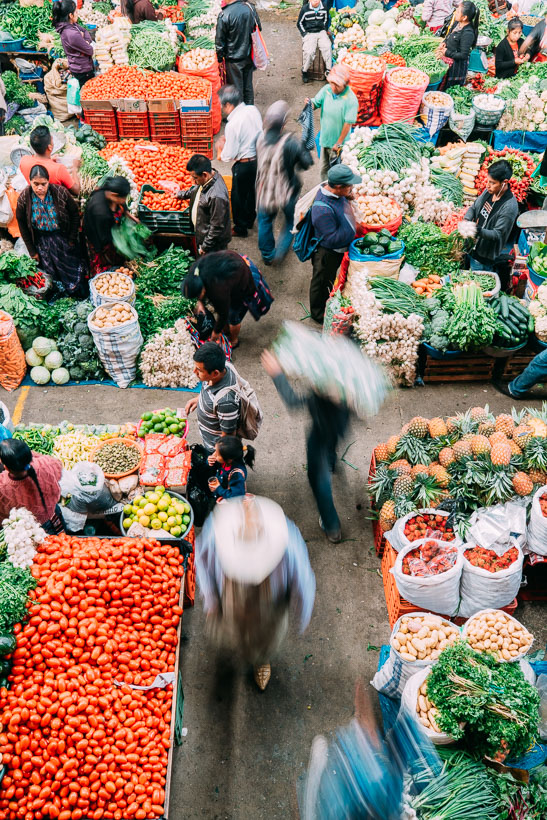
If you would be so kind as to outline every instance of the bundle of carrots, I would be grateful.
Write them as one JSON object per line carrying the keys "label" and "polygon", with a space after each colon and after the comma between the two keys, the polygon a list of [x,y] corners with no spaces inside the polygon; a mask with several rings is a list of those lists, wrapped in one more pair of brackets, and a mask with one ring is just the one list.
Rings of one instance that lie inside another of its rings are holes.
{"label": "bundle of carrots", "polygon": [[146,191],[142,200],[142,204],[154,211],[184,211],[188,206],[188,201],[178,199],[172,194],[167,192],[155,193],[150,191]]}
{"label": "bundle of carrots", "polygon": [[430,297],[434,295],[435,291],[442,288],[442,281],[440,276],[431,274],[429,276],[413,281],[411,284],[415,290],[417,295],[422,295],[425,297]]}
{"label": "bundle of carrots", "polygon": [[172,99],[176,100],[207,99],[211,98],[212,88],[210,81],[199,77],[173,72],[154,72],[130,66],[115,66],[88,81],[82,89],[81,100],[108,100],[124,98],[145,99]]}
{"label": "bundle of carrots", "polygon": [[126,160],[131,170],[135,174],[134,181],[139,191],[145,182],[157,188],[162,188],[162,181],[172,181],[177,183],[182,190],[191,187],[194,183],[192,178],[186,169],[186,164],[194,152],[182,147],[140,140],[134,140],[128,139],[118,143],[110,143],[99,153],[106,161],[115,156],[119,156]]}
{"label": "bundle of carrots", "polygon": [[52,818],[59,820],[143,820],[164,814],[167,761],[171,737],[172,685],[148,690],[134,689],[130,685],[150,685],[159,672],[174,672],[178,624],[183,610],[178,606],[183,568],[178,549],[148,539],[83,539],[61,535],[49,537],[39,548],[32,571],[38,582],[26,624],[16,627],[17,643],[10,675],[11,689],[0,689],[1,753],[8,770],[0,786],[0,816],[6,820]]}

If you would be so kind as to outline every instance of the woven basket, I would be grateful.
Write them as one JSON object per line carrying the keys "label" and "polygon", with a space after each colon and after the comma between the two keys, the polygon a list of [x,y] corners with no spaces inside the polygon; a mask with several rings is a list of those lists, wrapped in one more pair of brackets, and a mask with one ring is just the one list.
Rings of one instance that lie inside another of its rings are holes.
{"label": "woven basket", "polygon": [[487,110],[480,107],[477,103],[475,98],[472,103],[475,116],[476,124],[487,127],[496,127],[504,112],[506,104],[504,100],[497,95],[490,95],[493,97],[503,101],[503,107],[495,111]]}

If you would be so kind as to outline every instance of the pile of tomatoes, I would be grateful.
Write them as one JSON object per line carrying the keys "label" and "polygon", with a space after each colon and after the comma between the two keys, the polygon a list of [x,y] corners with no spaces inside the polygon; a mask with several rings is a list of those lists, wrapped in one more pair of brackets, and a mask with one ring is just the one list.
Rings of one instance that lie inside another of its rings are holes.
{"label": "pile of tomatoes", "polygon": [[183,571],[179,550],[148,539],[82,540],[62,534],[48,538],[40,547],[32,571],[38,582],[27,623],[16,628],[17,642],[10,679],[11,689],[0,689],[0,719],[4,729],[0,737],[0,752],[8,770],[0,786],[0,816],[7,820],[53,818],[60,820],[143,820],[164,814],[166,775],[170,736],[172,685],[143,691],[130,685],[150,685],[158,673],[174,672],[178,637],[177,628],[182,611],[178,604]]}
{"label": "pile of tomatoes", "polygon": [[139,140],[128,139],[118,143],[110,143],[99,153],[105,160],[109,160],[112,156],[119,156],[126,160],[134,176],[135,185],[140,190],[143,184],[147,183],[157,188],[162,188],[161,182],[166,180],[178,183],[181,190],[187,189],[193,186],[194,182],[186,167],[188,161],[194,152],[190,150],[177,146]]}
{"label": "pile of tomatoes", "polygon": [[202,78],[176,72],[154,72],[130,66],[114,66],[103,73],[93,78],[87,82],[82,90],[81,100],[112,100],[124,98],[147,99],[169,99],[180,100],[207,99],[211,98],[212,88],[210,81]]}
{"label": "pile of tomatoes", "polygon": [[406,63],[405,59],[400,55],[389,52],[385,52],[378,56],[387,63],[386,64],[393,66],[405,67]]}
{"label": "pile of tomatoes", "polygon": [[547,517],[547,496],[541,496],[539,500],[541,510],[544,517]]}
{"label": "pile of tomatoes", "polygon": [[486,549],[479,546],[473,548],[465,551],[465,558],[474,566],[494,573],[507,568],[518,559],[519,553],[516,547],[512,547],[501,556],[492,550]]}
{"label": "pile of tomatoes", "polygon": [[421,513],[412,517],[407,520],[404,528],[404,534],[409,541],[415,541],[429,536],[432,532],[436,532],[440,533],[440,539],[444,541],[452,541],[455,537],[453,528],[447,525],[448,519],[448,515],[444,515],[425,513]]}
{"label": "pile of tomatoes", "polygon": [[457,560],[458,551],[456,546],[451,546],[445,545],[442,541],[430,540],[413,550],[411,550],[402,558],[402,568],[403,574],[418,577],[424,577],[440,574],[452,568]]}
{"label": "pile of tomatoes", "polygon": [[184,22],[184,9],[176,6],[161,6],[161,12],[164,18],[168,18],[173,22]]}
{"label": "pile of tomatoes", "polygon": [[142,204],[151,210],[158,211],[182,211],[187,209],[189,201],[177,199],[173,194],[167,192],[155,193],[150,191],[146,191],[142,199]]}

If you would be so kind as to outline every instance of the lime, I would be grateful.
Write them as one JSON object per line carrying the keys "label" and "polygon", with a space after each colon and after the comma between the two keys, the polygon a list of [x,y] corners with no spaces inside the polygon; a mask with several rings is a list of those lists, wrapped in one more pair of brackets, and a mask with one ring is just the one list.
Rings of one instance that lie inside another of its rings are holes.
{"label": "lime", "polygon": [[155,432],[159,432],[159,433],[163,432],[163,424],[161,423],[155,423],[153,428]]}
{"label": "lime", "polygon": [[123,526],[125,530],[129,529],[133,522],[132,519],[128,518],[125,518],[123,521]]}
{"label": "lime", "polygon": [[164,497],[159,497],[159,499],[157,503],[157,507],[159,511],[164,511],[168,509],[170,505],[170,503],[168,499]]}
{"label": "lime", "polygon": [[150,525],[152,529],[157,530],[161,529],[162,525],[161,521],[157,519],[155,519],[151,521],[151,525]]}
{"label": "lime", "polygon": [[157,515],[157,517],[161,522],[165,522],[168,520],[168,516],[166,512],[164,511],[160,511]]}
{"label": "lime", "polygon": [[171,528],[171,535],[176,538],[180,537],[182,534],[182,530],[180,526],[176,526]]}
{"label": "lime", "polygon": [[184,505],[184,512],[187,514],[191,513],[190,512],[190,507],[186,502]]}
{"label": "lime", "polygon": [[171,424],[168,429],[171,434],[175,434],[179,432],[179,425],[177,424]]}
{"label": "lime", "polygon": [[182,517],[182,521],[185,526],[187,526],[190,522],[190,517],[187,515],[183,515]]}
{"label": "lime", "polygon": [[[161,485],[159,485],[154,488],[154,492],[155,492],[160,495],[164,493],[166,488]],[[168,496],[167,496],[168,498],[170,497]]]}
{"label": "lime", "polygon": [[143,427],[141,427],[138,432],[138,435],[140,438],[144,438],[147,432]]}
{"label": "lime", "polygon": [[132,513],[133,511],[133,506],[130,504],[128,504],[124,506],[123,511],[125,515],[128,515]]}
{"label": "lime", "polygon": [[170,416],[166,418],[166,424],[170,425],[173,424],[178,424],[178,420],[176,417]]}
{"label": "lime", "polygon": [[169,408],[164,408],[162,412],[167,416],[173,416],[175,413],[175,411],[174,411]]}
{"label": "lime", "polygon": [[167,512],[169,516],[173,516],[177,514],[177,512],[174,506],[170,505],[167,509]]}
{"label": "lime", "polygon": [[159,415],[155,414],[153,416],[152,414],[150,421],[151,419],[152,424],[155,424],[159,422],[160,420],[160,419]]}
{"label": "lime", "polygon": [[150,522],[149,516],[145,515],[141,515],[138,519],[138,523],[145,528],[149,526]]}
{"label": "lime", "polygon": [[177,524],[182,522],[177,522],[176,517],[174,516],[169,516],[166,521],[166,525],[170,527],[170,528],[177,525]]}
{"label": "lime", "polygon": [[156,513],[156,507],[153,503],[149,503],[144,506],[143,511],[145,515],[150,516]]}
{"label": "lime", "polygon": [[159,493],[158,495],[156,492],[152,492],[146,495],[149,501],[153,504],[157,504],[159,502],[160,498]]}
{"label": "lime", "polygon": [[175,517],[176,522],[178,525],[182,525],[183,522],[182,517],[181,515],[177,514]]}
{"label": "lime", "polygon": [[141,419],[145,421],[149,421],[152,417],[152,413],[148,412],[146,412],[142,414]]}

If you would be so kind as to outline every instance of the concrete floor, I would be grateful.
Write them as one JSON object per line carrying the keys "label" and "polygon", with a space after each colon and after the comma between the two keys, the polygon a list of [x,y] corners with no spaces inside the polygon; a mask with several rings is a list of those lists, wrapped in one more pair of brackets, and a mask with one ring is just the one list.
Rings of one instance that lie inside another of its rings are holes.
{"label": "concrete floor", "polygon": [[[352,444],[346,457],[357,469],[342,464],[335,480],[336,497],[343,524],[344,542],[333,547],[318,528],[318,515],[306,480],[304,443],[305,417],[288,417],[270,381],[260,367],[259,352],[273,340],[282,320],[303,318],[311,266],[300,264],[293,254],[282,267],[264,270],[277,300],[269,314],[257,324],[247,318],[243,327],[242,344],[234,359],[240,372],[256,387],[266,418],[258,440],[258,461],[249,481],[249,490],[276,499],[300,527],[307,544],[317,581],[316,603],[311,624],[304,637],[293,632],[276,662],[268,690],[260,695],[247,670],[233,670],[219,663],[204,641],[201,605],[184,613],[182,665],[185,696],[184,725],[189,729],[182,746],[175,752],[170,811],[175,820],[285,820],[293,816],[295,785],[305,769],[313,735],[331,732],[352,716],[354,683],[360,674],[369,682],[378,664],[378,647],[390,637],[378,559],[374,553],[365,492],[371,449],[397,431],[415,413],[444,416],[487,402],[495,414],[509,409],[508,401],[488,385],[444,385],[397,391],[374,420],[355,425],[347,440]],[[137,419],[142,412],[161,406],[185,403],[188,394],[147,390],[121,390],[111,387],[30,388],[23,412],[23,421],[99,423]],[[277,98],[286,98],[296,119],[306,96],[312,96],[321,84],[300,85],[300,38],[294,25],[295,7],[284,12],[263,13],[264,33],[273,62],[268,70],[255,74],[256,102],[262,112]],[[536,647],[546,646],[547,632],[542,604],[520,606],[517,614],[536,635]],[[255,230],[247,240],[235,240],[231,246],[259,261]],[[305,175],[306,190],[319,180],[317,165]],[[21,391],[1,396],[13,412]],[[293,121],[290,128],[299,134],[299,126]],[[190,438],[198,439],[193,425]]]}

